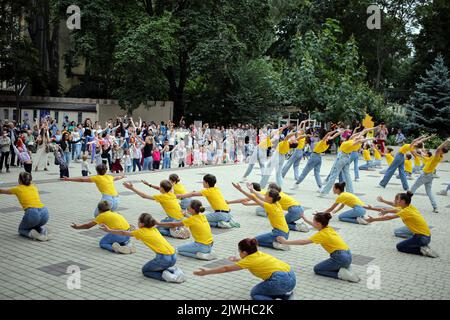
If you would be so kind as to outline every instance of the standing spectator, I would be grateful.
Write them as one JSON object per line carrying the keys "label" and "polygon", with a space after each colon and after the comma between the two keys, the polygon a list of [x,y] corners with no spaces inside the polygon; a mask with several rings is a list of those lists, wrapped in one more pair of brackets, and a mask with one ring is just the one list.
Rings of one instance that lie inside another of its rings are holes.
{"label": "standing spectator", "polygon": [[8,163],[11,147],[11,140],[8,136],[8,132],[7,131],[3,131],[3,133],[0,138],[0,149],[1,153],[0,162],[0,174],[2,171],[4,162],[6,169],[6,173],[9,173],[9,161]]}
{"label": "standing spectator", "polygon": [[395,144],[399,146],[403,145],[403,144],[406,139],[404,135],[403,134],[401,129],[398,129],[395,139]]}
{"label": "standing spectator", "polygon": [[384,122],[382,122],[380,127],[378,130],[377,139],[377,143],[380,147],[380,150],[383,155],[385,152],[385,144],[387,139],[388,131],[388,130]]}

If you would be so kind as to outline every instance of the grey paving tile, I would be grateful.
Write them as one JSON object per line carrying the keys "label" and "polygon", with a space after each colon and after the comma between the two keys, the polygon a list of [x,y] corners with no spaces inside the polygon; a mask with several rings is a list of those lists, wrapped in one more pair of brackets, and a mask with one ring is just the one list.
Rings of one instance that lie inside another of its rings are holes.
{"label": "grey paving tile", "polygon": [[204,265],[201,267],[210,269],[219,267],[228,265],[232,265],[235,263],[227,259],[220,259]]}
{"label": "grey paving tile", "polygon": [[94,238],[97,238],[102,237],[107,234],[102,230],[100,229],[89,229],[91,230],[86,230],[78,232],[80,234]]}
{"label": "grey paving tile", "polygon": [[11,206],[13,207],[6,207],[0,208],[0,213],[5,213],[20,212],[24,210],[20,207],[16,206]]}
{"label": "grey paving tile", "polygon": [[135,195],[135,193],[131,191],[123,191],[118,193],[120,194],[118,195],[123,196],[128,196]]}
{"label": "grey paving tile", "polygon": [[352,264],[359,265],[359,266],[363,266],[367,265],[367,264],[375,259],[376,258],[368,256],[357,254],[352,254]]}
{"label": "grey paving tile", "polygon": [[233,229],[236,229],[234,228],[227,228],[229,229],[221,228],[211,228],[211,231],[213,235],[219,235],[233,231]]}
{"label": "grey paving tile", "polygon": [[69,261],[65,261],[58,263],[40,267],[36,269],[41,271],[55,276],[59,276],[63,275],[68,274],[67,271],[68,267],[74,265],[78,266],[81,270],[85,270],[91,268],[90,266],[85,265],[81,263],[75,262],[71,260],[67,260]]}

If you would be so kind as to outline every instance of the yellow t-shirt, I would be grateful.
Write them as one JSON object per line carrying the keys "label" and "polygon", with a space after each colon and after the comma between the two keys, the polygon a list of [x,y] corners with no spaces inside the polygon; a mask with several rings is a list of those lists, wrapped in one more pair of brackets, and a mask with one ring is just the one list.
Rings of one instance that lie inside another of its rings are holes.
{"label": "yellow t-shirt", "polygon": [[272,147],[272,143],[270,137],[271,136],[267,136],[264,140],[263,138],[258,145],[259,148],[263,149],[267,149],[268,147]]}
{"label": "yellow t-shirt", "polygon": [[441,162],[443,158],[442,154],[441,156],[432,156],[428,162],[426,164],[423,169],[423,172],[428,173],[433,173],[440,162]]}
{"label": "yellow t-shirt", "polygon": [[312,151],[315,153],[320,153],[318,154],[325,152],[329,147],[329,146],[326,141],[327,140],[322,140],[318,142],[317,143]]}
{"label": "yellow t-shirt", "polygon": [[297,144],[297,149],[301,150],[304,149],[306,141],[306,138],[301,138],[303,139],[300,139],[297,141],[298,145]]}
{"label": "yellow t-shirt", "polygon": [[282,209],[286,211],[287,210],[291,207],[294,206],[300,206],[300,203],[290,196],[283,192],[280,192],[279,194],[281,198],[279,201],[278,201],[282,208]]}
{"label": "yellow t-shirt", "polygon": [[183,220],[182,222],[185,226],[189,228],[195,241],[207,245],[211,245],[213,242],[213,238],[210,225],[205,215],[201,214],[191,215],[189,218]]}
{"label": "yellow t-shirt", "polygon": [[413,147],[412,149],[410,144],[404,144],[399,150],[398,152],[404,154],[409,153],[407,152],[413,151],[414,148]]}
{"label": "yellow t-shirt", "polygon": [[377,149],[374,148],[373,151],[375,160],[376,159],[377,160],[381,160],[382,157],[380,153]]}
{"label": "yellow t-shirt", "polygon": [[131,232],[131,236],[135,237],[136,239],[140,240],[148,247],[153,251],[158,254],[171,255],[175,253],[175,250],[168,241],[164,238],[156,227],[149,228],[140,228]]}
{"label": "yellow t-shirt", "polygon": [[411,173],[412,173],[412,161],[407,159],[406,159],[404,163],[404,167],[406,172]]}
{"label": "yellow t-shirt", "polygon": [[118,194],[114,185],[114,177],[110,175],[104,174],[106,175],[97,175],[90,177],[90,181],[94,182],[101,194],[112,196],[117,196]]}
{"label": "yellow t-shirt", "polygon": [[339,151],[342,151],[343,153],[350,154],[353,150],[353,146],[354,140],[347,140],[349,141],[344,141],[341,145],[339,149]]}
{"label": "yellow t-shirt", "polygon": [[414,156],[414,166],[417,167],[421,166],[421,157],[419,156]]}
{"label": "yellow t-shirt", "polygon": [[290,147],[289,141],[284,140],[280,142],[277,147],[277,151],[282,155],[288,154]]}
{"label": "yellow t-shirt", "polygon": [[358,152],[362,145],[362,143],[358,143],[357,145],[353,146],[352,151],[353,152]]}
{"label": "yellow t-shirt", "polygon": [[126,219],[121,215],[118,213],[111,211],[105,211],[107,212],[100,213],[94,220],[95,223],[99,224],[103,224],[107,225],[110,229],[119,230],[129,230],[130,226]]}
{"label": "yellow t-shirt", "polygon": [[41,203],[38,188],[32,184],[28,186],[23,185],[19,185],[8,190],[16,196],[23,209],[25,210],[29,208],[42,208],[45,206]]}
{"label": "yellow t-shirt", "polygon": [[244,269],[248,269],[253,275],[263,280],[266,280],[270,278],[274,272],[279,272],[277,271],[285,272],[289,272],[291,269],[290,265],[266,253],[260,251],[256,251],[255,253],[248,255],[235,264]]}
{"label": "yellow t-shirt", "polygon": [[394,158],[391,153],[388,153],[385,155],[387,164],[389,165],[393,162]]}
{"label": "yellow t-shirt", "polygon": [[414,206],[410,205],[402,210],[397,213],[397,214],[402,220],[404,224],[408,227],[413,234],[419,234],[427,236],[430,236],[431,234],[429,227],[425,220],[418,210]]}
{"label": "yellow t-shirt", "polygon": [[225,211],[230,211],[230,209],[223,196],[219,188],[217,187],[210,187],[212,188],[207,188],[200,191],[201,195],[205,197],[206,197],[213,210],[218,211],[218,210]]}
{"label": "yellow t-shirt", "polygon": [[366,150],[363,150],[362,154],[365,161],[371,161],[371,157],[370,152],[368,149],[364,149]]}
{"label": "yellow t-shirt", "polygon": [[179,182],[173,185],[173,190],[176,195],[182,194],[186,194],[187,192],[187,191],[183,184]]}
{"label": "yellow t-shirt", "polygon": [[154,198],[156,202],[160,203],[163,209],[168,216],[177,220],[182,220],[183,218],[182,210],[178,201],[175,194],[171,192],[167,193],[154,195],[152,197]]}
{"label": "yellow t-shirt", "polygon": [[355,195],[351,193],[347,192],[342,192],[336,199],[335,203],[343,204],[353,208],[358,205],[361,206],[365,206],[365,203],[362,201]]}
{"label": "yellow t-shirt", "polygon": [[349,250],[349,247],[347,245],[337,232],[331,227],[327,226],[309,238],[309,240],[316,244],[319,244],[330,254],[337,250]]}
{"label": "yellow t-shirt", "polygon": [[289,228],[286,221],[281,205],[277,202],[272,204],[270,203],[265,202],[264,204],[264,208],[266,212],[272,228],[275,228],[287,233],[289,232]]}
{"label": "yellow t-shirt", "polygon": [[424,166],[431,160],[431,157],[426,156],[422,158],[422,162]]}

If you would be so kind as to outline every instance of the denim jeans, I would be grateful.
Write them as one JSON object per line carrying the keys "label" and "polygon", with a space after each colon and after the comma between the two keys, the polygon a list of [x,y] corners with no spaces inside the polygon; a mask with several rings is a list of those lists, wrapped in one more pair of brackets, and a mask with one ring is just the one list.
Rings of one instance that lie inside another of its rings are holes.
{"label": "denim jeans", "polygon": [[112,244],[116,242],[123,246],[128,244],[130,240],[130,236],[117,235],[109,233],[108,233],[100,240],[99,245],[101,248],[107,250],[111,252],[114,252],[112,248]]}
{"label": "denim jeans", "polygon": [[180,200],[180,206],[182,210],[186,210],[189,206],[191,199],[188,198],[184,198]]}
{"label": "denim jeans", "polygon": [[289,272],[275,271],[277,272],[272,273],[271,277],[258,284],[252,288],[250,295],[253,300],[274,300],[278,298],[284,299],[288,298],[287,294],[292,292],[296,285],[296,277],[294,272],[292,268]]}
{"label": "denim jeans", "polygon": [[277,185],[281,188],[283,183],[282,170],[285,157],[285,155],[283,155],[277,152],[274,152],[274,153],[271,157],[269,162],[265,169],[261,179],[260,184],[261,188],[265,188],[267,184],[269,181],[272,171],[275,170],[276,172],[276,181]]}
{"label": "denim jeans", "polygon": [[427,246],[431,241],[431,237],[429,236],[422,235],[418,234],[414,234],[412,237],[406,240],[399,242],[396,246],[398,251],[411,254],[421,255],[420,248],[423,246]]}
{"label": "denim jeans", "polygon": [[352,259],[352,255],[350,250],[337,250],[330,254],[330,258],[321,262],[313,267],[316,274],[337,279],[338,279],[338,273],[341,268],[347,268],[351,265]]}
{"label": "denim jeans", "polygon": [[372,166],[373,167],[377,167],[381,166],[381,160],[379,160],[375,159],[374,161],[373,159]]}
{"label": "denim jeans", "polygon": [[262,176],[264,173],[265,167],[265,163],[267,159],[267,154],[265,149],[262,149],[258,147],[255,147],[249,160],[249,164],[245,173],[244,172],[244,177],[248,177],[252,171],[257,161],[259,164],[260,170]]}
{"label": "denim jeans", "polygon": [[[170,232],[170,228],[167,227],[157,226],[157,228],[163,236],[171,236]],[[178,222],[181,220],[177,220],[171,217],[167,217],[163,219],[162,218],[161,222]]]}
{"label": "denim jeans", "polygon": [[349,154],[341,152],[337,157],[336,162],[331,171],[329,175],[329,179],[328,180],[321,190],[321,194],[328,194],[333,186],[335,181],[338,177],[341,172],[343,173],[344,180],[346,183],[346,190],[351,193],[353,193],[353,185],[351,177],[349,172],[350,158]]}
{"label": "denim jeans", "polygon": [[81,156],[81,150],[82,146],[80,142],[79,144],[74,144],[72,147],[72,160],[79,160]]}
{"label": "denim jeans", "polygon": [[310,171],[314,169],[314,174],[317,185],[320,189],[322,187],[322,183],[320,175],[320,171],[322,162],[322,158],[320,154],[316,153],[312,153],[305,166],[299,178],[297,179],[296,184],[300,184],[306,177],[308,175]]}
{"label": "denim jeans", "polygon": [[434,178],[434,174],[432,173],[428,173],[422,172],[422,173],[417,179],[413,185],[410,190],[414,194],[418,188],[423,185],[424,185],[426,193],[428,197],[429,198],[433,208],[435,209],[437,208],[437,204],[434,196],[432,190],[432,183]]}
{"label": "denim jeans", "polygon": [[[153,168],[153,157],[151,156],[144,158],[143,167],[142,165],[142,170],[145,171],[152,170]],[[134,169],[133,170],[134,172]]]}
{"label": "denim jeans", "polygon": [[340,214],[338,217],[340,221],[352,223],[358,223],[357,221],[357,217],[364,217],[366,210],[361,206],[357,205],[351,209]]}
{"label": "denim jeans", "polygon": [[[119,203],[119,196],[115,196],[115,197],[108,195],[104,195],[103,193],[101,200],[99,201],[108,201],[108,202],[110,205],[111,209],[109,210],[114,211],[115,211],[118,209]],[[94,217],[97,217],[99,214],[98,208],[97,206],[94,212]]]}
{"label": "denim jeans", "polygon": [[216,212],[218,211],[214,212],[208,213],[207,212],[206,217],[211,227],[217,227],[219,222],[221,221],[228,222],[231,220],[231,216],[232,217],[230,212]]}
{"label": "denim jeans", "polygon": [[64,161],[66,162],[67,166],[69,166],[71,158],[71,154],[69,150],[68,152],[64,152],[63,155]]}
{"label": "denim jeans", "polygon": [[163,281],[162,274],[165,270],[175,265],[176,261],[176,254],[156,254],[155,258],[147,263],[142,267],[142,271],[143,275],[147,277],[152,278]]}
{"label": "denim jeans", "polygon": [[414,235],[407,226],[403,226],[394,230],[394,235],[397,237],[402,238],[406,238],[406,239],[411,237]]}
{"label": "denim jeans", "polygon": [[33,229],[40,233],[42,233],[45,229],[43,226],[48,222],[49,216],[48,208],[44,207],[42,208],[27,208],[18,229],[19,234],[25,237],[29,237],[29,232]]}
{"label": "denim jeans", "polygon": [[282,172],[282,177],[284,178],[289,170],[292,165],[294,169],[294,177],[296,181],[299,177],[299,168],[300,162],[303,157],[303,149],[295,149],[292,155],[283,167]]}
{"label": "denim jeans", "polygon": [[373,167],[373,161],[371,160],[366,161],[366,164],[361,165],[359,168],[359,170],[368,170],[368,169]]}
{"label": "denim jeans", "polygon": [[359,157],[359,153],[355,151],[350,153],[350,164],[353,163],[354,169],[354,177],[355,179],[359,179],[359,169],[358,165]]}
{"label": "denim jeans", "polygon": [[261,234],[255,237],[256,240],[257,238],[258,244],[259,246],[273,248],[273,242],[276,242],[276,238],[279,236],[285,237],[283,238],[288,239],[289,235],[289,233],[287,233],[281,230],[275,228],[269,233]]}
{"label": "denim jeans", "polygon": [[389,167],[388,168],[382,180],[380,181],[379,185],[383,187],[386,187],[392,177],[397,169],[398,169],[403,189],[406,191],[409,189],[408,183],[407,181],[404,167],[405,155],[401,153],[397,153],[393,161]]}
{"label": "denim jeans", "polygon": [[[285,216],[286,221],[290,230],[297,231],[296,228],[296,221],[302,218],[303,216],[304,208],[301,206],[292,206],[290,207],[289,207],[287,212]],[[257,207],[256,210],[256,214],[259,216],[267,217],[267,214],[263,207]]]}
{"label": "denim jeans", "polygon": [[171,166],[171,159],[169,155],[169,157],[165,156],[163,159],[163,164],[162,169],[169,169]]}
{"label": "denim jeans", "polygon": [[177,247],[177,253],[181,255],[190,257],[197,258],[196,253],[200,252],[203,253],[210,253],[213,245],[207,245],[200,243],[196,242],[192,242],[192,243],[187,244]]}

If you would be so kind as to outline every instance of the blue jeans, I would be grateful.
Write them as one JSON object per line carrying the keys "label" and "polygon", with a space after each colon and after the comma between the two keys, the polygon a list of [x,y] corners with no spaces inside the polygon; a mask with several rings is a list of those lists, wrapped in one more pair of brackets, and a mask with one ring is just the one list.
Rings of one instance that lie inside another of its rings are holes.
{"label": "blue jeans", "polygon": [[251,156],[250,155],[249,164],[245,173],[243,177],[245,177],[249,176],[253,169],[257,161],[259,164],[260,170],[262,176],[264,173],[265,166],[265,162],[267,159],[267,154],[265,149],[262,149],[258,147],[255,147]]}
{"label": "blue jeans", "polygon": [[[167,227],[157,226],[157,228],[163,236],[171,236],[170,232],[170,228]],[[177,220],[171,217],[167,217],[163,219],[162,218],[161,222],[178,222],[181,220]]]}
{"label": "blue jeans", "polygon": [[272,273],[271,277],[258,284],[252,288],[250,295],[253,300],[274,300],[278,298],[284,299],[288,298],[287,294],[292,292],[296,285],[296,277],[294,272],[291,267],[291,271],[287,272],[277,271]]}
{"label": "blue jeans", "polygon": [[141,168],[140,159],[134,159],[133,157],[133,171],[134,173],[136,169],[136,165],[137,166],[139,170],[137,171],[141,171]]}
{"label": "blue jeans", "polygon": [[367,162],[366,160],[366,164],[360,166],[359,169],[362,170],[367,170],[372,167],[373,167],[373,163],[372,160],[368,160]]}
{"label": "blue jeans", "polygon": [[394,230],[394,234],[396,237],[403,238],[409,238],[413,236],[414,235],[407,226],[403,226]]}
{"label": "blue jeans", "polygon": [[114,252],[112,248],[112,244],[116,242],[123,246],[128,244],[130,239],[130,237],[129,236],[117,235],[108,233],[100,240],[99,244],[101,248],[107,250],[111,252]]}
{"label": "blue jeans", "polygon": [[374,161],[373,159],[372,166],[372,167],[376,167],[381,166],[381,160],[379,160],[375,159]]}
{"label": "blue jeans", "polygon": [[142,168],[143,171],[152,170],[153,168],[153,157],[151,156],[144,158],[144,160]]}
{"label": "blue jeans", "polygon": [[388,168],[383,178],[380,182],[379,185],[383,187],[383,189],[387,185],[397,169],[398,169],[403,189],[406,191],[409,189],[408,183],[407,181],[404,167],[405,155],[401,153],[397,153],[393,161],[389,167]]}
{"label": "blue jeans", "polygon": [[29,232],[34,229],[41,234],[45,229],[43,226],[48,222],[49,216],[48,209],[45,207],[41,208],[27,208],[18,229],[19,234],[25,237],[29,237]]}
{"label": "blue jeans", "polygon": [[203,253],[210,253],[212,249],[213,244],[209,245],[207,245],[200,243],[196,242],[192,242],[192,243],[187,244],[177,247],[177,252],[181,255],[190,257],[197,258],[196,253],[200,252]]}
{"label": "blue jeans", "polygon": [[163,164],[162,169],[167,169],[171,167],[171,160],[169,155],[169,157],[165,156],[163,159]]}
{"label": "blue jeans", "polygon": [[316,274],[337,279],[338,279],[338,273],[341,268],[347,268],[351,265],[352,259],[352,255],[350,250],[337,250],[330,254],[330,258],[321,262],[314,267],[314,271]]}
{"label": "blue jeans", "polygon": [[293,165],[294,171],[294,177],[296,181],[299,177],[299,166],[300,162],[303,157],[303,149],[295,149],[292,155],[283,167],[282,172],[282,177],[284,178],[292,165]]}
{"label": "blue jeans", "polygon": [[79,144],[76,144],[72,145],[72,160],[80,159],[81,154],[81,150],[82,146],[80,142]]}
{"label": "blue jeans", "polygon": [[421,255],[420,248],[423,246],[427,246],[430,242],[432,237],[418,234],[414,234],[412,237],[406,240],[399,242],[396,246],[398,251],[411,254]]}
{"label": "blue jeans", "polygon": [[297,179],[296,184],[300,184],[306,177],[309,173],[310,171],[314,169],[314,174],[316,182],[319,188],[321,188],[322,184],[320,175],[320,171],[322,162],[322,158],[320,154],[316,153],[312,153],[310,158],[308,159],[307,163],[302,172],[299,178]]}
{"label": "blue jeans", "polygon": [[331,170],[328,180],[321,190],[321,194],[328,194],[333,186],[335,181],[338,177],[341,172],[343,173],[344,180],[346,183],[346,191],[352,193],[353,193],[353,186],[349,171],[350,162],[350,158],[349,154],[341,152],[337,157],[335,164]]}
{"label": "blue jeans", "polygon": [[[119,196],[115,196],[115,197],[108,195],[106,195],[102,194],[102,197],[100,201],[108,201],[108,202],[110,205],[111,209],[109,210],[114,211],[115,211],[118,209],[119,203]],[[94,217],[97,217],[99,214],[98,207],[96,207],[94,213]]]}
{"label": "blue jeans", "polygon": [[275,228],[269,233],[261,234],[255,237],[256,240],[257,238],[258,244],[259,246],[273,248],[273,242],[276,242],[276,238],[279,236],[285,237],[283,238],[288,239],[289,235],[289,233],[287,233],[281,230]]}
{"label": "blue jeans", "polygon": [[142,267],[142,271],[143,275],[147,277],[152,278],[163,281],[162,274],[165,270],[175,265],[176,261],[176,254],[168,255],[170,254],[156,254],[155,258],[147,263]]}
{"label": "blue jeans", "polygon": [[261,179],[260,184],[261,188],[265,188],[268,182],[272,172],[275,168],[276,174],[276,182],[277,184],[281,189],[283,182],[282,170],[285,157],[285,155],[282,155],[277,152],[275,152],[272,156],[268,165],[265,169],[264,171],[265,171]]}
{"label": "blue jeans", "polygon": [[208,213],[207,212],[206,217],[211,227],[217,227],[219,222],[221,221],[228,222],[231,220],[231,216],[232,217],[230,212],[219,212],[215,211],[215,212]]}
{"label": "blue jeans", "polygon": [[437,208],[437,204],[434,195],[432,191],[432,183],[434,178],[434,174],[432,173],[428,173],[422,172],[422,173],[417,179],[413,185],[410,190],[414,194],[418,188],[423,185],[424,185],[426,193],[431,203],[433,208],[435,209]]}
{"label": "blue jeans", "polygon": [[186,210],[189,206],[191,200],[188,198],[184,198],[180,200],[180,206],[182,210]]}
{"label": "blue jeans", "polygon": [[340,221],[352,223],[358,223],[357,221],[357,217],[364,217],[365,213],[366,213],[366,209],[358,205],[357,205],[351,209],[340,214],[338,217]]}
{"label": "blue jeans", "polygon": [[355,179],[359,179],[359,169],[358,165],[359,157],[359,153],[355,151],[350,153],[350,164],[353,163],[354,167],[354,173]]}
{"label": "blue jeans", "polygon": [[66,161],[67,166],[69,166],[71,158],[71,154],[68,150],[68,152],[63,152],[63,156],[65,163]]}
{"label": "blue jeans", "polygon": [[[285,216],[286,221],[290,230],[296,231],[296,221],[302,218],[303,216],[304,208],[301,206],[292,206],[288,208],[288,211]],[[267,217],[267,213],[265,212],[264,208],[260,207],[256,207],[256,214],[259,216]]]}

